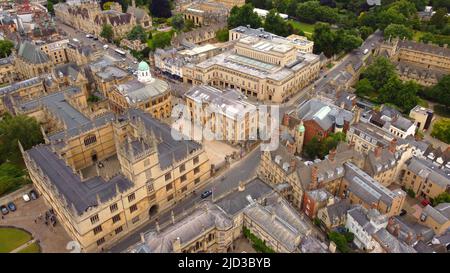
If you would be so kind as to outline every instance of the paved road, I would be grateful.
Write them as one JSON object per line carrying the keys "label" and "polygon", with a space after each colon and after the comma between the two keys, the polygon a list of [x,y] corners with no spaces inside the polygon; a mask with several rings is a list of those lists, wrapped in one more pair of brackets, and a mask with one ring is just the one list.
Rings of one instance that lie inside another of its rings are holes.
{"label": "paved road", "polygon": [[[190,195],[184,200],[175,205],[173,209],[175,215],[181,214],[185,210],[192,208],[196,203],[202,200],[199,193],[205,190],[213,189],[213,193],[215,196],[219,196],[238,187],[240,181],[244,181],[249,179],[256,175],[256,170],[260,160],[260,150],[258,146],[256,149],[251,152],[243,159],[233,165],[221,175],[214,178],[195,195]],[[155,223],[153,220],[128,236],[110,249],[110,252],[122,252],[140,240],[140,234],[155,228]],[[171,212],[167,212],[159,216],[159,222],[163,223],[171,220]]]}

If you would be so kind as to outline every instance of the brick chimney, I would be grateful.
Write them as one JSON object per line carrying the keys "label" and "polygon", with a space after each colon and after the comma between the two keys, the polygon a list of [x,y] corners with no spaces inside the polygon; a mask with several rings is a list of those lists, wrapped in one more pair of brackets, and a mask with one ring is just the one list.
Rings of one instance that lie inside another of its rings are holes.
{"label": "brick chimney", "polygon": [[389,150],[391,153],[395,153],[396,149],[397,141],[397,139],[393,138],[395,139],[392,139],[389,145]]}
{"label": "brick chimney", "polygon": [[376,158],[379,158],[381,156],[382,148],[383,147],[378,146],[376,148],[375,146],[374,154]]}
{"label": "brick chimney", "polygon": [[314,165],[313,167],[312,165],[311,174],[311,182],[310,186],[311,190],[316,189],[318,182],[318,167]]}
{"label": "brick chimney", "polygon": [[412,245],[413,243],[413,237],[414,239],[413,234],[412,232],[408,232],[407,239],[406,237],[405,241],[408,245]]}
{"label": "brick chimney", "polygon": [[396,224],[394,229],[393,234],[396,238],[397,237],[399,236],[400,229],[400,225],[398,224]]}
{"label": "brick chimney", "polygon": [[387,230],[391,233],[393,233],[395,224],[395,221],[393,217],[391,217],[388,219]]}
{"label": "brick chimney", "polygon": [[376,202],[372,202],[371,205],[371,209],[377,209],[378,205]]}
{"label": "brick chimney", "polygon": [[289,124],[290,117],[286,112],[283,117],[283,124],[284,126],[288,126]]}
{"label": "brick chimney", "polygon": [[334,147],[333,149],[329,151],[328,159],[332,162],[334,161],[336,154],[336,150]]}
{"label": "brick chimney", "polygon": [[293,169],[295,169],[296,165],[296,161],[295,158],[292,158],[290,163],[290,167]]}

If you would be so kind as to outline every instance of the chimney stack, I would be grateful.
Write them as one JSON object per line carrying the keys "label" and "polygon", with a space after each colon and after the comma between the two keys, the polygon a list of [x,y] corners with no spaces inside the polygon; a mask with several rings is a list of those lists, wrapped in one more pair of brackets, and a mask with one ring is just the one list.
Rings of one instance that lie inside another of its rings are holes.
{"label": "chimney stack", "polygon": [[245,190],[245,185],[243,181],[240,181],[239,184],[238,191],[242,192],[243,191]]}
{"label": "chimney stack", "polygon": [[289,124],[290,117],[289,116],[286,112],[283,117],[283,124],[284,126],[288,126]]}
{"label": "chimney stack", "polygon": [[377,209],[378,205],[376,202],[372,202],[371,205],[371,209]]}
{"label": "chimney stack", "polygon": [[405,241],[408,245],[412,245],[413,243],[413,234],[412,232],[408,232],[408,235]]}
{"label": "chimney stack", "polygon": [[329,151],[328,159],[332,162],[334,161],[336,154],[336,148],[333,148],[333,149]]}
{"label": "chimney stack", "polygon": [[375,148],[374,153],[376,158],[379,158],[381,155],[382,147],[378,146],[376,147]]}
{"label": "chimney stack", "polygon": [[395,224],[395,228],[393,234],[396,238],[397,237],[399,236],[400,226],[398,223],[396,226]]}
{"label": "chimney stack", "polygon": [[296,165],[296,161],[295,158],[292,158],[291,160],[290,167],[293,169],[295,169]]}
{"label": "chimney stack", "polygon": [[310,186],[311,190],[312,190],[316,189],[318,182],[318,167],[314,165],[313,167],[312,165],[311,174],[311,182]]}
{"label": "chimney stack", "polygon": [[392,139],[389,145],[389,150],[391,153],[395,153],[396,149],[397,141],[397,139],[393,138],[395,139]]}

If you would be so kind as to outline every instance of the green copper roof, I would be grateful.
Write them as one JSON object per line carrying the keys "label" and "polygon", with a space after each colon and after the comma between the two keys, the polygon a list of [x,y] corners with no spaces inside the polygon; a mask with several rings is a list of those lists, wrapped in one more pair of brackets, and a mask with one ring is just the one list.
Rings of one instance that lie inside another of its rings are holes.
{"label": "green copper roof", "polygon": [[299,125],[298,127],[298,131],[300,132],[304,132],[305,131],[305,127],[303,125]]}
{"label": "green copper roof", "polygon": [[138,70],[141,71],[145,71],[149,70],[149,66],[145,61],[141,61],[138,66]]}

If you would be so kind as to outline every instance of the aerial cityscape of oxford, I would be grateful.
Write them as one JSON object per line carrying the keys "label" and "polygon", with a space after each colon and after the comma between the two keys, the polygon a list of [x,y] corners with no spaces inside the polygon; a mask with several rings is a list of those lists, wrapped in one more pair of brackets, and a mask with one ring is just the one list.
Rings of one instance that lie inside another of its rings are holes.
{"label": "aerial cityscape of oxford", "polygon": [[[176,253],[184,255],[178,267],[211,267],[207,260],[203,265],[187,259],[191,253],[213,253],[217,255],[269,253],[320,253],[330,255],[348,253],[450,253],[450,48],[450,0],[37,0],[0,0],[0,253],[119,253],[131,256]],[[267,267],[271,260],[258,260],[256,266]]]}

